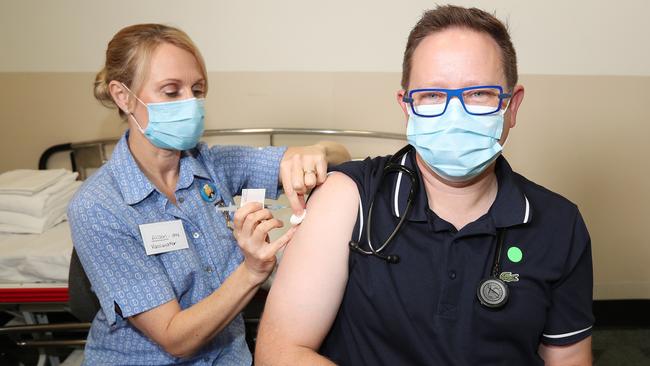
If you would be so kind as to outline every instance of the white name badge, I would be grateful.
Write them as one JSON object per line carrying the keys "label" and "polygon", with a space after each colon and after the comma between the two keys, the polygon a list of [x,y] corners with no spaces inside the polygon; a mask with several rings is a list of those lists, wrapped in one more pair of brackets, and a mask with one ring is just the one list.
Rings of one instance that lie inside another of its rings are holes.
{"label": "white name badge", "polygon": [[169,221],[161,222],[139,225],[139,227],[147,255],[151,255],[173,251],[188,248],[188,242],[181,220]]}

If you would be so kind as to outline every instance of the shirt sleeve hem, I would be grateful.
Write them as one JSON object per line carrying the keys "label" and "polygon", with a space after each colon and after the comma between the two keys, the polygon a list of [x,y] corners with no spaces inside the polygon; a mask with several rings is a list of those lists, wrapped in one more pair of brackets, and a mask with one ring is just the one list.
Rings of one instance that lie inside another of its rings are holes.
{"label": "shirt sleeve hem", "polygon": [[115,299],[115,303],[119,306],[122,312],[122,317],[125,319],[132,316],[148,311],[164,304],[177,298],[173,294],[166,297],[158,297],[157,301],[153,301],[149,303],[141,305],[136,305],[130,304],[128,307],[128,311],[125,311],[126,305],[125,303],[123,307],[119,300]]}
{"label": "shirt sleeve hem", "polygon": [[541,341],[543,344],[555,346],[564,346],[572,344],[582,340],[592,335],[593,324],[588,327],[569,332],[558,334],[542,334]]}

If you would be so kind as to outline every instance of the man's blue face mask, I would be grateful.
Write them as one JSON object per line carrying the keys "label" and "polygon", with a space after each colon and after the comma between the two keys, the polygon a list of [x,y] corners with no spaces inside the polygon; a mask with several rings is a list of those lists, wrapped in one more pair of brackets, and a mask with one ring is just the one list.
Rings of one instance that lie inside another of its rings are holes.
{"label": "man's blue face mask", "polygon": [[[445,113],[437,117],[422,117],[415,115],[409,108],[409,117],[407,129],[407,137],[410,144],[414,146],[421,157],[434,172],[443,178],[450,181],[466,181],[476,176],[485,170],[501,153],[502,147],[499,143],[503,129],[504,115],[506,108],[489,115],[473,115],[466,112],[458,98],[452,98],[449,102]],[[425,108],[439,109],[439,106],[419,106]],[[474,107],[478,108],[494,109],[489,107]],[[429,111],[434,115],[438,111]]]}
{"label": "man's blue face mask", "polygon": [[132,112],[130,115],[134,120],[140,131],[155,146],[163,149],[180,150],[178,151],[187,150],[193,148],[197,145],[204,130],[204,99],[191,98],[179,101],[146,104],[139,99],[126,85],[122,84],[137,100],[147,108],[148,116],[148,124],[144,131]]}

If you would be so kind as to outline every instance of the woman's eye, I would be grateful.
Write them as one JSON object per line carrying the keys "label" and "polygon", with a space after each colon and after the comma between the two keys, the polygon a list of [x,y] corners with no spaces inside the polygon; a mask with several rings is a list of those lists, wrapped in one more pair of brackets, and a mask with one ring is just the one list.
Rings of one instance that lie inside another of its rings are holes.
{"label": "woman's eye", "polygon": [[168,90],[170,91],[163,91],[166,96],[170,98],[173,98],[178,96],[178,91],[174,91]]}
{"label": "woman's eye", "polygon": [[205,92],[201,89],[196,89],[192,91],[194,92],[193,93],[194,97],[199,98],[204,96],[205,94]]}

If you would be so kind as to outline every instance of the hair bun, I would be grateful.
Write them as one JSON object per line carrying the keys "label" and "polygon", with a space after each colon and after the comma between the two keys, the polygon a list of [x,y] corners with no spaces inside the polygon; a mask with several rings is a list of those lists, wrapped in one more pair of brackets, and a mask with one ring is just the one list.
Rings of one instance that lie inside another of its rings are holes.
{"label": "hair bun", "polygon": [[105,67],[101,71],[96,74],[94,85],[94,94],[95,98],[105,106],[111,108],[115,108],[116,106],[110,94],[108,87],[107,75],[107,71]]}

